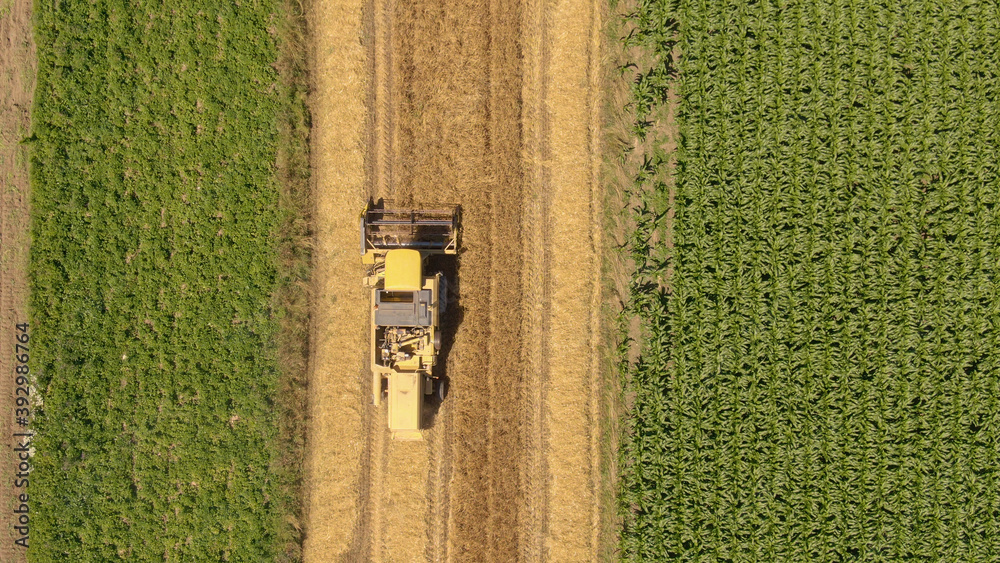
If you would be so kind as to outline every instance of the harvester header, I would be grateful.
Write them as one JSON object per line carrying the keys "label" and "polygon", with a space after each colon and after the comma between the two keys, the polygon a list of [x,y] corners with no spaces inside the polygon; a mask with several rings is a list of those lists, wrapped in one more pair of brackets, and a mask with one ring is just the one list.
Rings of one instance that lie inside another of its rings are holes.
{"label": "harvester header", "polygon": [[459,209],[458,205],[439,206],[433,209],[402,209],[397,207],[390,201],[381,200],[376,204],[370,201],[361,216],[361,254],[382,253],[394,249],[410,249],[417,250],[425,254],[456,254],[458,247],[458,235]]}

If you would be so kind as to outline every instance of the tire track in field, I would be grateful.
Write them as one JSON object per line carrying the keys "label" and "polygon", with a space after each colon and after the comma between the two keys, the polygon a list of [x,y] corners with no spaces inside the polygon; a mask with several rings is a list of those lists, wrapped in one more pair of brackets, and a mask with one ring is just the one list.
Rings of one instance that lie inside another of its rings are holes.
{"label": "tire track in field", "polygon": [[551,230],[548,218],[551,213],[550,178],[551,171],[547,163],[552,158],[549,144],[550,126],[546,104],[549,47],[548,28],[545,23],[546,2],[539,0],[526,0],[522,36],[524,44],[524,106],[522,114],[524,136],[526,173],[525,216],[524,288],[526,311],[524,326],[525,342],[525,423],[527,440],[522,476],[527,492],[523,526],[525,531],[521,539],[520,558],[526,561],[543,561],[545,552],[545,541],[548,531],[548,516],[547,468],[543,406],[546,402],[551,306],[550,246]]}
{"label": "tire track in field", "polygon": [[[370,80],[367,85],[367,122],[366,163],[367,197],[374,197],[387,191],[391,185],[391,84],[392,80],[390,0],[366,0],[363,16],[364,40],[366,47]],[[359,384],[367,392],[363,428],[367,439],[361,458],[357,505],[359,519],[352,543],[351,554],[358,560],[381,561],[384,543],[383,500],[385,485],[385,473],[388,465],[386,423],[378,418],[385,407],[377,408],[371,403],[370,376],[367,372],[362,374]],[[370,338],[366,333],[366,365],[368,360],[367,347],[371,346]]]}
{"label": "tire track in field", "polygon": [[[383,0],[364,0],[361,16],[362,41],[366,56],[365,70],[370,79],[365,85],[365,130],[364,139],[365,197],[372,197],[377,191],[376,187],[387,173],[384,166],[386,150],[381,146],[381,142],[386,103],[380,85],[385,79],[384,59],[385,53],[384,39],[376,35],[376,21],[383,8]],[[372,560],[372,545],[373,513],[371,506],[373,499],[372,491],[377,489],[379,472],[372,468],[376,465],[381,465],[382,454],[371,406],[363,411],[361,427],[365,441],[364,446],[359,456],[356,507],[357,518],[347,553],[343,560]],[[364,391],[370,387],[359,380],[358,384]],[[358,379],[364,379],[365,373],[360,373]],[[365,342],[370,347],[370,340],[366,337]],[[370,391],[366,402],[371,402]]]}

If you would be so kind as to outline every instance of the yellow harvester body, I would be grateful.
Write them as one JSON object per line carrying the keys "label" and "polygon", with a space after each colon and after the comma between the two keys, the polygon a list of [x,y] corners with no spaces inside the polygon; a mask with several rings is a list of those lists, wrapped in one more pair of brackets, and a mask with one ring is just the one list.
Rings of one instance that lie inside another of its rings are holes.
{"label": "yellow harvester body", "polygon": [[441,273],[424,274],[425,259],[432,254],[456,254],[458,207],[434,210],[388,210],[381,201],[377,208],[371,202],[361,217],[363,263],[370,266],[365,282],[371,289],[371,361],[373,402],[378,407],[385,397],[388,409],[388,426],[394,438],[400,440],[421,440],[423,397],[433,393],[437,378],[434,371],[441,345],[440,320],[446,305],[445,280]]}

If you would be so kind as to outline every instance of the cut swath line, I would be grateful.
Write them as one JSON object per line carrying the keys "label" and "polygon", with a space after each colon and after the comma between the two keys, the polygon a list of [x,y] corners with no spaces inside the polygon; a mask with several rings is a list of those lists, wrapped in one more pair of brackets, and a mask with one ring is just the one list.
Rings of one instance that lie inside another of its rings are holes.
{"label": "cut swath line", "polygon": [[525,377],[525,425],[527,430],[525,460],[521,473],[526,496],[521,523],[524,529],[519,550],[523,560],[535,561],[544,560],[546,538],[548,531],[548,496],[543,409],[546,398],[551,306],[551,282],[548,266],[550,262],[550,227],[549,166],[550,150],[547,143],[550,135],[546,100],[549,53],[548,27],[545,22],[546,3],[539,0],[529,0],[524,3],[525,15],[521,33],[524,42],[523,99],[522,115],[525,158],[524,233],[524,253],[523,292],[526,307],[523,324],[525,339],[524,359]]}

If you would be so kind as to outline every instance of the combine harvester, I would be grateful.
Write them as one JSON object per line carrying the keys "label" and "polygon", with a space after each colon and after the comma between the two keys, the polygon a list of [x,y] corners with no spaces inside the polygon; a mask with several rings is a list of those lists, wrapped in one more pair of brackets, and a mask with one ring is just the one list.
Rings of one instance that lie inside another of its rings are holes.
{"label": "combine harvester", "polygon": [[364,283],[372,290],[371,309],[371,353],[373,404],[380,406],[384,396],[388,402],[388,426],[395,440],[421,440],[421,413],[424,396],[437,393],[442,400],[445,394],[444,381],[437,378],[433,371],[441,346],[440,320],[447,306],[446,278],[439,272],[424,274],[426,257],[438,254],[455,255],[458,248],[459,206],[446,206],[430,210],[393,209],[391,202],[379,200],[378,205],[370,201],[361,216],[361,250],[363,263],[369,267]]}

